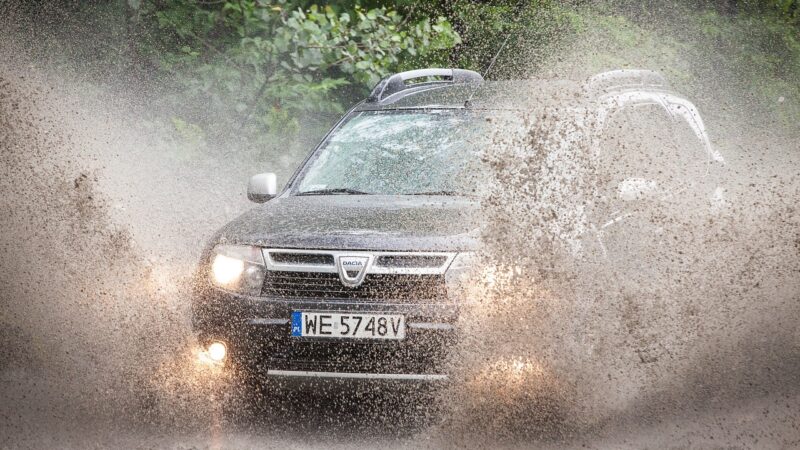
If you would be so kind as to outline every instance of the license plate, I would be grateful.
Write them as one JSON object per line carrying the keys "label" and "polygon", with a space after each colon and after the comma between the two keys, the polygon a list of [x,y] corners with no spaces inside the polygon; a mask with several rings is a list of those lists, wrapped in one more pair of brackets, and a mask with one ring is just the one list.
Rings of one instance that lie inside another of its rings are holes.
{"label": "license plate", "polygon": [[293,311],[292,316],[291,335],[299,337],[344,338],[383,339],[405,339],[405,320],[404,315],[320,312],[311,312]]}

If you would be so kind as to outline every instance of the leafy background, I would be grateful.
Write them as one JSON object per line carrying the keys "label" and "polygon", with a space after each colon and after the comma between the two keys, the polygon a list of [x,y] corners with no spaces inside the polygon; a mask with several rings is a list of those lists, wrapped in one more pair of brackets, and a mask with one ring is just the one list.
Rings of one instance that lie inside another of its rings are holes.
{"label": "leafy background", "polygon": [[[16,16],[15,25],[38,38],[28,48],[40,60],[99,89],[137,91],[151,126],[168,132],[176,142],[173,158],[198,158],[209,155],[228,157],[237,151],[288,166],[305,152],[347,108],[365,96],[380,78],[392,72],[428,66],[462,67],[484,72],[497,56],[488,78],[524,78],[546,74],[584,76],[600,70],[639,65],[659,69],[701,103],[733,102],[732,107],[753,109],[762,120],[795,127],[800,121],[800,3],[796,0],[707,0],[699,2],[567,1],[486,1],[453,0],[384,2],[379,0],[316,2],[291,0],[160,0],[66,1],[5,4],[5,11]],[[742,92],[739,99],[721,98],[723,92]]]}

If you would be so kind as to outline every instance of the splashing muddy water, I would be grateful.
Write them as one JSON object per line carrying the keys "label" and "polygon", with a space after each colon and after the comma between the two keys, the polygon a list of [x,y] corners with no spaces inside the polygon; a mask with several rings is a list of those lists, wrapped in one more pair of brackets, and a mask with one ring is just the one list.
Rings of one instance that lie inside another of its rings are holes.
{"label": "splashing muddy water", "polygon": [[[2,353],[0,357],[0,433],[9,447],[156,447],[356,447],[476,447],[538,443],[546,446],[641,447],[646,445],[791,447],[800,441],[797,426],[800,400],[800,224],[797,144],[780,130],[754,130],[746,134],[735,126],[713,126],[715,147],[726,157],[725,171],[717,182],[725,187],[725,207],[710,216],[686,207],[687,198],[664,208],[638,203],[639,220],[602,250],[593,239],[591,213],[604,173],[590,171],[578,178],[589,149],[580,136],[589,123],[575,119],[570,92],[556,84],[548,97],[508,123],[499,119],[484,156],[494,180],[482,200],[484,220],[480,270],[465,288],[472,300],[461,318],[466,334],[453,358],[456,383],[438,394],[436,410],[392,412],[398,400],[375,395],[374,404],[385,403],[376,416],[332,402],[329,412],[297,404],[296,399],[275,399],[280,417],[243,418],[228,410],[234,382],[196,363],[186,291],[200,250],[212,232],[246,208],[241,181],[254,171],[250,160],[187,162],[160,154],[170,141],[152,132],[125,99],[90,99],[86,87],[8,57],[0,71],[0,143],[2,147],[2,233],[3,269],[0,281]],[[645,127],[640,135],[611,135],[606,145],[622,148],[659,144],[659,130]],[[640,259],[606,259],[615,244],[665,242],[672,245],[636,247]],[[413,425],[398,434],[394,429],[405,421]]]}
{"label": "splashing muddy water", "polygon": [[[662,414],[696,409],[707,402],[724,409],[765,394],[795,396],[798,354],[798,234],[796,158],[774,172],[745,155],[732,153],[715,178],[700,145],[695,145],[697,163],[679,158],[696,138],[677,140],[674,131],[663,133],[664,121],[640,109],[637,116],[606,127],[601,142],[590,140],[592,125],[573,100],[549,93],[530,106],[521,126],[500,125],[486,157],[495,179],[481,205],[488,218],[483,234],[485,247],[476,280],[466,287],[467,297],[479,299],[477,307],[466,313],[468,336],[463,349],[462,383],[454,394],[455,425],[466,444],[490,445],[500,439],[563,437],[635,414],[640,421],[663,420]],[[602,191],[630,174],[642,175],[650,172],[663,183],[667,196],[657,201],[610,201],[616,193]],[[733,149],[732,143],[719,140],[718,148]]]}

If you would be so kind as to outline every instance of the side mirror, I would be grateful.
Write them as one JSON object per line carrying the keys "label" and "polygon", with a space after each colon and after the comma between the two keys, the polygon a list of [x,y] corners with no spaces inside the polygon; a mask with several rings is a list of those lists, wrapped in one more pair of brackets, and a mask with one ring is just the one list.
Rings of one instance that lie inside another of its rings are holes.
{"label": "side mirror", "polygon": [[248,184],[247,194],[248,200],[258,203],[263,203],[275,197],[277,193],[277,178],[275,174],[270,172],[255,175],[251,177]]}
{"label": "side mirror", "polygon": [[651,197],[657,192],[657,185],[656,181],[640,178],[629,178],[622,181],[618,184],[618,198],[623,201],[633,201],[646,199]]}

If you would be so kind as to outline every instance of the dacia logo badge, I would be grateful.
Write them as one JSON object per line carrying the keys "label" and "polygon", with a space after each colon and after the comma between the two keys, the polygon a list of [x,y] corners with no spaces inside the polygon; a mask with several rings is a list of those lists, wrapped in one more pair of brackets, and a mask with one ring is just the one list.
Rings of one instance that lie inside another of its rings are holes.
{"label": "dacia logo badge", "polygon": [[350,287],[357,287],[363,283],[371,257],[367,256],[339,256],[337,262],[337,266],[340,280],[343,285]]}

